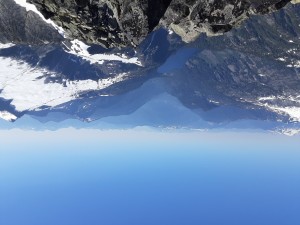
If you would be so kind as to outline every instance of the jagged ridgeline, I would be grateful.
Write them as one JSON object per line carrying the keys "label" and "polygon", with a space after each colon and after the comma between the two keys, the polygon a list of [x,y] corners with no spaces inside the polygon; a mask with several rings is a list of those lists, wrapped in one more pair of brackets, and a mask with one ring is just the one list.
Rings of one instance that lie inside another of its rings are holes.
{"label": "jagged ridgeline", "polygon": [[[56,24],[64,29],[69,37],[78,39],[88,43],[100,44],[106,48],[115,47],[136,46],[140,44],[150,32],[158,27],[163,26],[174,31],[182,37],[184,41],[189,42],[194,40],[203,32],[212,35],[223,33],[238,25],[252,14],[265,14],[281,8],[292,0],[48,0],[44,1],[36,0],[26,0],[30,3],[33,3],[44,16],[53,20]],[[294,0],[294,3],[299,2]]]}
{"label": "jagged ridgeline", "polygon": [[162,18],[170,4],[171,0],[141,0],[137,1],[127,0],[52,0],[45,1],[33,0],[26,1],[35,4],[39,11],[47,18],[49,18],[66,31],[70,37],[79,39],[88,43],[98,43],[106,47],[122,47],[130,45],[136,46],[158,25],[161,18]]}

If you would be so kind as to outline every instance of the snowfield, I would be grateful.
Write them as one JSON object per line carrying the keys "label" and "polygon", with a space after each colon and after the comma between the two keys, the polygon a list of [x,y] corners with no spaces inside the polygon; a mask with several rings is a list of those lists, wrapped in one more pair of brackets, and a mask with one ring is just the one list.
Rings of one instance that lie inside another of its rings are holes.
{"label": "snowfield", "polygon": [[90,80],[78,80],[74,81],[66,80],[62,83],[46,82],[47,77],[56,77],[61,75],[53,73],[41,68],[32,68],[27,63],[8,58],[0,57],[0,91],[0,98],[13,101],[11,103],[17,111],[36,110],[43,106],[53,107],[76,99],[82,93],[90,91],[95,91],[104,89],[118,82],[120,82],[126,79],[127,73],[122,73],[110,78],[100,79],[98,81]]}

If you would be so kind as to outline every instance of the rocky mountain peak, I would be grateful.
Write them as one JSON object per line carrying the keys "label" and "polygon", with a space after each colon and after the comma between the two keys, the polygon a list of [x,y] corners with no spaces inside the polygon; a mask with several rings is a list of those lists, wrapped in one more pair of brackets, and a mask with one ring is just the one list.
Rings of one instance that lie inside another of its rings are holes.
{"label": "rocky mountain peak", "polygon": [[78,39],[87,43],[99,44],[107,48],[115,47],[136,46],[140,44],[150,32],[157,28],[162,26],[175,32],[182,37],[185,42],[190,42],[196,39],[203,31],[209,35],[221,34],[228,31],[237,26],[243,21],[253,14],[265,14],[280,9],[292,0],[185,0],[91,0],[87,1],[83,0],[50,0],[46,1],[34,0],[27,0],[27,2],[34,4],[41,13],[47,18],[49,18],[66,31],[67,36],[73,39]]}

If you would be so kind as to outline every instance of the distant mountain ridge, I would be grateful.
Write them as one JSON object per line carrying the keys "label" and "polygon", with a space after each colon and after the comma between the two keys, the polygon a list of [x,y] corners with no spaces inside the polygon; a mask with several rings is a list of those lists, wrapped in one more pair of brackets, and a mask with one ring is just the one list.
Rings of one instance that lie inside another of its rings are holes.
{"label": "distant mountain ridge", "polygon": [[[106,49],[99,45],[87,45],[81,41],[64,38],[53,26],[29,11],[19,6],[12,0],[8,0],[0,3],[0,10],[7,12],[0,15],[0,26],[7,26],[5,30],[0,30],[0,112],[0,118],[10,121],[14,121],[25,115],[29,115],[43,122],[60,121],[75,119],[88,122],[86,126],[106,125],[110,127],[116,126],[123,127],[146,126],[165,127],[184,127],[194,129],[206,129],[228,127],[258,127],[269,130],[295,131],[299,128],[300,114],[300,26],[300,5],[289,5],[277,12],[261,16],[253,16],[241,26],[233,29],[220,36],[211,37],[204,34],[188,44],[182,41],[182,37],[168,29],[157,29],[150,34],[136,47],[112,48]],[[5,20],[11,11],[4,11],[10,3],[12,11],[15,6],[21,21]],[[39,33],[31,35],[34,24],[41,28]],[[27,32],[14,32],[20,24]]]}

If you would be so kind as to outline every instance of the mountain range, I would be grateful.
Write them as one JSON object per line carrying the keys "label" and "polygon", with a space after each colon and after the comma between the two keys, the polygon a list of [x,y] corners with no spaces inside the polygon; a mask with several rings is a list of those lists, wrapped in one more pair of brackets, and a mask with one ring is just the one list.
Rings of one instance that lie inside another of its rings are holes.
{"label": "mountain range", "polygon": [[[50,1],[49,5],[38,1],[6,0],[0,2],[0,118],[14,123],[0,122],[2,127],[31,127],[57,128],[64,126],[92,127],[103,128],[125,128],[144,126],[168,128],[207,129],[230,129],[235,128],[273,130],[290,134],[300,129],[300,4],[292,4],[287,1],[167,1],[124,1],[121,5],[120,1]],[[40,121],[36,123],[26,123],[24,118],[29,121]],[[159,10],[154,10],[155,4],[160,4]]]}

